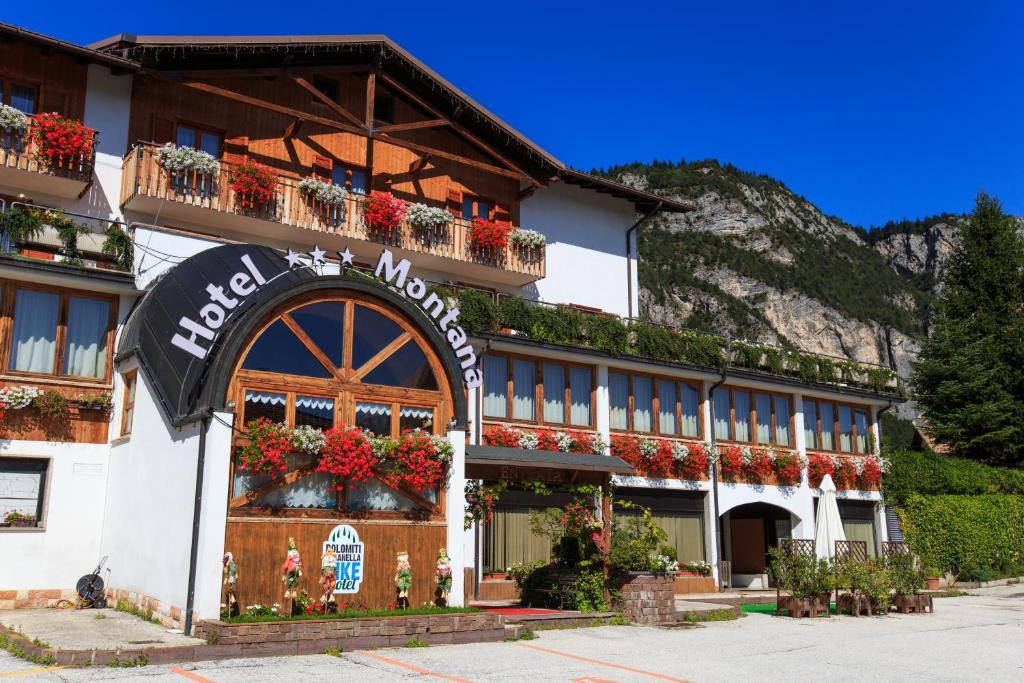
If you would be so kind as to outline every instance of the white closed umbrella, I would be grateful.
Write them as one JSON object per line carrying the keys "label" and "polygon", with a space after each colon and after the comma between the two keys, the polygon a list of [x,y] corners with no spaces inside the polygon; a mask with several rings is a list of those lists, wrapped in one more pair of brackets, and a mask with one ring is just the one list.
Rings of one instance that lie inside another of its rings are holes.
{"label": "white closed umbrella", "polygon": [[819,559],[832,558],[835,554],[835,541],[846,541],[835,494],[836,488],[830,475],[826,474],[823,478],[819,487],[821,492],[818,502],[815,536],[815,542],[816,554]]}

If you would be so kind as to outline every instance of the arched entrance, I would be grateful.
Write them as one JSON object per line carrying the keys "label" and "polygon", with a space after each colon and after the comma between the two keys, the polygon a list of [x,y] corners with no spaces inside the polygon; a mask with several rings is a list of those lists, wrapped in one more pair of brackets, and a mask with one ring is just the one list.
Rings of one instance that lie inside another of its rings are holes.
{"label": "arched entrance", "polygon": [[732,587],[769,589],[769,580],[767,574],[769,548],[777,546],[779,538],[792,538],[792,530],[800,520],[786,509],[767,503],[755,502],[737,506],[722,514],[723,551],[726,559],[731,561]]}

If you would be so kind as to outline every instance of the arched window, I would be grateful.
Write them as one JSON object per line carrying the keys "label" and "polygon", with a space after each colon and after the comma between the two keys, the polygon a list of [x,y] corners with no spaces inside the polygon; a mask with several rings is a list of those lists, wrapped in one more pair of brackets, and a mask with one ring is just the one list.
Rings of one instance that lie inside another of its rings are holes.
{"label": "arched window", "polygon": [[[394,310],[369,297],[352,294],[319,294],[292,302],[272,316],[243,351],[229,391],[235,403],[239,427],[261,416],[293,427],[306,425],[322,430],[341,425],[356,425],[379,435],[399,436],[403,431],[416,428],[441,435],[452,413],[451,391],[442,366],[423,334]],[[416,492],[398,489],[380,480],[335,491],[329,475],[316,472],[316,458],[295,453],[289,457],[288,471],[275,479],[233,469],[230,514],[247,516],[269,514],[318,517],[359,514],[429,518],[442,515],[439,491]],[[244,444],[244,436],[237,436],[236,446]]]}

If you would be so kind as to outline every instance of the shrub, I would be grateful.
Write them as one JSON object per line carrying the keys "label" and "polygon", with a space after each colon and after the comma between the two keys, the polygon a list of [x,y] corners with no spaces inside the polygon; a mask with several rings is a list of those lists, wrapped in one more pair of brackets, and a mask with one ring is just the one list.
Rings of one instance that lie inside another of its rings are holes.
{"label": "shrub", "polygon": [[972,460],[952,458],[930,452],[912,451],[893,451],[887,453],[888,467],[884,482],[886,498],[900,505],[913,493],[928,495],[942,494],[953,495],[1024,494],[1024,470],[988,466]]}
{"label": "shrub", "polygon": [[12,242],[18,244],[34,240],[41,236],[45,227],[42,211],[38,209],[22,206],[15,206],[3,214],[2,228],[4,232]]}
{"label": "shrub", "polygon": [[69,411],[69,407],[68,400],[62,395],[55,391],[47,390],[37,395],[32,401],[32,405],[44,416],[52,419],[59,420],[66,418]]}
{"label": "shrub", "polygon": [[133,241],[128,232],[117,224],[112,223],[106,228],[104,240],[101,247],[103,253],[113,256],[116,264],[121,270],[129,272],[133,269],[134,261]]}

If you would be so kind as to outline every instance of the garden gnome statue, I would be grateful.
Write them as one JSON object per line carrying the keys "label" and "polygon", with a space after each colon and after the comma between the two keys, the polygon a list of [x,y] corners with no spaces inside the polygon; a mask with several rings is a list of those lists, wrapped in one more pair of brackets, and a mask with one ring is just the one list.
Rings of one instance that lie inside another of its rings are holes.
{"label": "garden gnome statue", "polygon": [[239,613],[239,609],[235,593],[237,581],[237,567],[231,552],[226,552],[222,562],[223,584],[225,588],[226,598],[226,602],[225,606],[228,612],[229,616],[235,616]]}
{"label": "garden gnome statue", "polygon": [[409,605],[408,595],[412,584],[412,576],[411,567],[409,561],[409,556],[407,552],[400,552],[397,556],[397,565],[395,579],[398,600],[397,600],[399,608],[407,608]]}
{"label": "garden gnome statue", "polygon": [[437,559],[436,574],[437,591],[439,595],[439,606],[447,606],[448,600],[452,586],[452,571],[449,557],[445,549],[441,548],[438,553]]}
{"label": "garden gnome statue", "polygon": [[285,561],[282,566],[283,579],[286,589],[284,595],[285,598],[296,598],[298,594],[297,589],[301,575],[301,558],[293,537],[289,537],[288,542],[288,548]]}
{"label": "garden gnome statue", "polygon": [[323,592],[321,596],[320,601],[326,609],[329,603],[335,602],[334,593],[334,589],[336,581],[336,576],[337,556],[332,548],[328,548],[323,554],[321,560],[321,579],[320,584]]}

